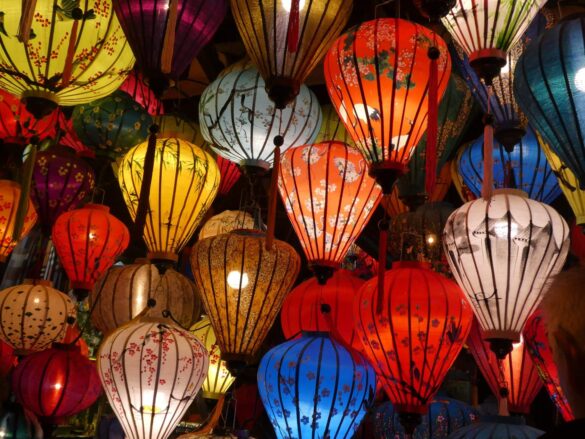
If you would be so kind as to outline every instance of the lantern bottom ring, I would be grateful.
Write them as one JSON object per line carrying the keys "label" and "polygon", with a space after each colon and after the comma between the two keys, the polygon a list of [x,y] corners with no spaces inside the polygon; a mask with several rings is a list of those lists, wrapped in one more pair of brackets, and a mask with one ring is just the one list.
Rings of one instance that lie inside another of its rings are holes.
{"label": "lantern bottom ring", "polygon": [[202,394],[203,398],[217,400],[218,400],[225,394],[213,392],[202,391]]}
{"label": "lantern bottom ring", "polygon": [[511,153],[516,145],[521,141],[522,137],[526,134],[526,130],[521,126],[510,126],[506,127],[498,127],[495,132],[494,135],[497,141],[502,144],[508,153]]}
{"label": "lantern bottom ring", "polygon": [[178,262],[178,254],[171,252],[159,251],[154,252],[148,252],[147,257],[153,264],[157,265],[157,263],[168,263],[169,261],[174,263]]}
{"label": "lantern bottom ring", "polygon": [[253,177],[259,177],[265,175],[271,167],[270,163],[263,160],[253,159],[240,160],[239,164],[243,171],[246,176]]}
{"label": "lantern bottom ring", "polygon": [[309,264],[309,267],[314,274],[318,281],[319,285],[325,285],[328,279],[332,277],[334,272],[339,268],[339,264],[336,263],[332,263],[328,261],[317,260],[313,261]]}
{"label": "lantern bottom ring", "polygon": [[291,102],[292,102],[299,93],[300,89],[300,84],[291,78],[272,76],[266,82],[266,87],[269,98],[274,102],[277,109],[284,109]]}
{"label": "lantern bottom ring", "polygon": [[22,93],[21,98],[26,108],[36,119],[40,119],[52,113],[58,106],[56,95],[53,93],[41,90],[26,90]]}
{"label": "lantern bottom ring", "polygon": [[475,70],[479,77],[483,79],[486,85],[492,85],[492,79],[499,75],[502,68],[506,65],[507,61],[506,52],[495,48],[483,49],[472,52],[469,56],[469,62],[472,68]]}
{"label": "lantern bottom ring", "polygon": [[422,420],[422,414],[418,413],[406,412],[399,412],[399,417],[400,423],[403,427],[406,434],[410,437],[412,436],[417,426],[421,424]]}
{"label": "lantern bottom ring", "polygon": [[382,163],[371,164],[369,170],[369,175],[372,176],[381,187],[384,195],[391,195],[394,184],[398,178],[406,173],[407,168],[401,163],[388,162],[386,163],[382,162]]}

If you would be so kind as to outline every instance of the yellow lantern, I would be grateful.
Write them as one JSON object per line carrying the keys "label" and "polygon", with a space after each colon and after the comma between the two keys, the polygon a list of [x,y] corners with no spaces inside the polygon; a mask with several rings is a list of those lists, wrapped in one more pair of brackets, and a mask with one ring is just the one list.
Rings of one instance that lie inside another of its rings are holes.
{"label": "yellow lantern", "polygon": [[266,238],[263,233],[252,230],[241,230],[200,240],[194,245],[190,260],[195,282],[202,295],[203,302],[217,338],[223,360],[237,362],[252,362],[279,312],[284,299],[291,288],[298,274],[300,266],[300,258],[290,244],[274,239],[272,250],[266,250]]}
{"label": "yellow lantern", "polygon": [[[50,112],[57,105],[70,106],[88,102],[109,95],[121,85],[134,65],[134,56],[112,8],[111,0],[87,0],[83,2],[59,2],[52,0],[37,0],[33,2],[7,1],[2,3],[2,28],[0,34],[0,88],[25,99],[29,110],[36,116]],[[29,33],[21,36],[25,28],[22,23],[27,21],[25,3],[31,3],[34,8]]]}
{"label": "yellow lantern", "polygon": [[[7,180],[0,180],[0,262],[4,262],[13,250],[18,241],[14,239],[13,234],[19,202],[21,194],[21,188],[19,184],[13,181]],[[32,202],[29,197],[28,208],[23,223],[19,239],[21,239],[28,234],[35,224],[37,219],[37,214]]]}
{"label": "yellow lantern", "polygon": [[[216,195],[220,181],[219,168],[211,155],[195,145],[178,138],[163,138],[156,141],[155,156],[149,198],[149,205],[144,232],[145,241],[149,251],[148,256],[150,260],[160,260],[177,261],[179,252],[193,235],[198,225],[211,205]],[[118,179],[126,204],[133,219],[135,220],[141,189],[144,165],[148,141],[133,148],[124,156],[118,171]]]}
{"label": "yellow lantern", "polygon": [[202,239],[230,232],[239,229],[254,229],[254,218],[247,212],[238,210],[234,211],[230,210],[226,210],[209,218],[201,228],[199,235],[199,239]]}
{"label": "yellow lantern", "polygon": [[226,362],[221,359],[221,354],[214,331],[207,316],[203,316],[201,320],[191,327],[190,331],[205,347],[209,356],[209,365],[207,375],[202,387],[203,397],[210,399],[218,399],[227,392],[235,380],[235,377],[228,371]]}

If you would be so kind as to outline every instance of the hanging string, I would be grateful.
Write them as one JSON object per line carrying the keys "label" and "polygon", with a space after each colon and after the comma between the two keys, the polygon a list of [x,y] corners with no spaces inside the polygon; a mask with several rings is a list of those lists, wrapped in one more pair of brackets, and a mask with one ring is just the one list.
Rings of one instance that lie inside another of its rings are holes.
{"label": "hanging string", "polygon": [[34,166],[36,159],[36,155],[38,148],[39,138],[35,136],[31,139],[30,150],[23,167],[23,173],[21,177],[21,191],[17,209],[15,216],[15,221],[12,236],[13,240],[18,241],[22,232],[25,218],[28,212],[30,191]]}
{"label": "hanging string", "polygon": [[483,120],[484,124],[484,146],[483,150],[484,168],[484,175],[481,194],[486,201],[492,198],[493,190],[493,125],[494,121],[491,112],[491,101],[493,94],[493,90],[491,85],[487,85],[488,93],[488,105],[487,112],[484,116]]}
{"label": "hanging string", "polygon": [[[276,211],[278,192],[278,181],[280,170],[280,148],[284,143],[284,137],[280,134],[274,137],[274,161],[270,185],[267,221],[266,250],[271,251],[273,244],[275,231]],[[279,133],[281,133],[282,115],[282,110],[278,110],[280,111]]]}
{"label": "hanging string", "polygon": [[161,55],[161,72],[168,75],[172,69],[172,63],[174,47],[175,43],[176,27],[178,12],[178,0],[169,0],[169,5],[168,9],[167,22]]}
{"label": "hanging string", "polygon": [[287,40],[287,47],[288,51],[292,53],[296,53],[298,49],[299,34],[300,8],[300,0],[290,0],[291,2],[288,27]]}
{"label": "hanging string", "polygon": [[136,212],[134,232],[137,239],[141,240],[149,207],[150,190],[154,165],[157,139],[156,135],[159,129],[158,125],[154,124],[150,128],[150,132],[147,149],[145,156],[142,182],[141,184],[140,195]]}
{"label": "hanging string", "polygon": [[376,314],[381,315],[383,311],[384,285],[385,273],[386,269],[387,251],[388,232],[390,224],[386,211],[384,210],[384,218],[378,222],[379,233],[379,245],[378,266],[378,279],[377,285],[378,293],[376,309]]}
{"label": "hanging string", "polygon": [[427,55],[431,61],[429,69],[428,102],[427,136],[426,149],[425,189],[428,196],[432,195],[436,182],[437,153],[438,131],[438,60],[440,56],[440,52],[436,45],[436,35],[433,31],[433,45],[429,47]]}
{"label": "hanging string", "polygon": [[18,40],[26,45],[29,42],[34,14],[36,8],[37,0],[22,0],[21,5],[21,16],[19,24]]}
{"label": "hanging string", "polygon": [[77,41],[79,22],[83,17],[83,11],[79,8],[74,8],[71,13],[72,17],[74,21],[72,26],[70,35],[68,45],[62,77],[61,83],[61,87],[67,87],[71,80],[73,67],[73,63]]}

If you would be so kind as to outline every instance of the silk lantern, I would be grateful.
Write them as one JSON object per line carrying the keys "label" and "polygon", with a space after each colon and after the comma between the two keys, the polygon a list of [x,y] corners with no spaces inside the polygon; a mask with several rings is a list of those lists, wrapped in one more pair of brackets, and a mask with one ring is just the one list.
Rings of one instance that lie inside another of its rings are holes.
{"label": "silk lantern", "polygon": [[173,324],[169,319],[139,317],[115,330],[104,339],[97,354],[97,370],[109,402],[124,430],[126,437],[140,439],[165,439],[169,437],[195,398],[203,382],[208,369],[208,358],[205,348],[195,336]]}
{"label": "silk lantern", "polygon": [[3,69],[0,79],[0,88],[25,99],[28,109],[38,118],[54,109],[58,105],[70,106],[91,101],[108,95],[119,87],[134,64],[134,57],[112,8],[111,1],[90,0],[78,6],[68,4],[60,5],[51,0],[38,0],[22,8],[20,2],[12,2],[3,6],[3,31],[0,37],[0,63]]}
{"label": "silk lantern", "polygon": [[550,346],[542,312],[539,308],[527,321],[523,331],[523,337],[525,345],[551,399],[566,422],[570,421],[574,419],[574,415],[561,387],[559,379],[558,370],[553,358],[553,354]]}
{"label": "silk lantern", "polygon": [[109,207],[101,204],[88,204],[81,208],[62,213],[56,220],[51,235],[54,247],[61,263],[79,300],[85,298],[96,282],[116,260],[128,246],[130,237],[127,227],[115,217],[109,213]]}
{"label": "silk lantern", "polygon": [[119,90],[124,92],[131,96],[133,100],[142,106],[151,116],[155,116],[164,113],[164,108],[162,103],[149,87],[147,79],[138,70],[134,69],[130,73],[119,89]]}
{"label": "silk lantern", "polygon": [[15,349],[16,353],[25,354],[43,350],[49,348],[52,343],[62,341],[66,335],[68,326],[74,323],[76,315],[75,308],[72,301],[63,293],[49,286],[50,282],[46,281],[36,281],[36,285],[32,283],[17,285],[0,291],[0,338]]}
{"label": "silk lantern", "polygon": [[254,358],[280,310],[283,300],[290,290],[298,274],[300,266],[300,258],[290,245],[275,239],[271,250],[266,249],[266,238],[263,233],[252,230],[240,230],[199,240],[193,247],[190,260],[195,282],[202,295],[203,303],[216,335],[223,359],[230,360],[236,365],[244,361],[251,362]]}
{"label": "silk lantern", "polygon": [[332,272],[339,267],[349,248],[361,232],[376,208],[381,196],[381,189],[367,173],[367,165],[360,152],[340,142],[330,141],[317,144],[294,147],[286,151],[283,155],[279,169],[278,187],[285,209],[312,269],[321,283],[325,282]]}
{"label": "silk lantern", "polygon": [[543,431],[527,425],[524,418],[516,416],[483,416],[480,421],[459,429],[448,437],[451,439],[484,438],[489,439],[506,439],[513,438],[536,439],[541,437],[544,433]]}
{"label": "silk lantern", "polygon": [[374,367],[386,393],[401,416],[401,421],[407,433],[411,434],[438,390],[446,374],[458,355],[470,329],[473,313],[462,292],[455,282],[428,269],[425,263],[411,261],[394,263],[393,268],[385,272],[383,288],[379,288],[377,277],[364,284],[354,302],[354,313],[356,321],[356,330],[362,341],[365,356]]}
{"label": "silk lantern", "polygon": [[275,347],[265,354],[260,363],[257,375],[259,394],[278,438],[352,437],[373,401],[376,384],[376,377],[373,369],[360,354],[353,353],[342,345],[330,338],[327,333],[304,333],[300,338],[288,341]]}
{"label": "silk lantern", "polygon": [[14,239],[14,230],[16,221],[16,217],[22,191],[20,185],[14,181],[8,180],[0,179],[0,262],[5,262],[15,247],[19,240],[28,234],[35,224],[37,220],[37,213],[31,200],[29,199],[28,207],[23,221],[23,225],[18,239]]}
{"label": "silk lantern", "polygon": [[444,229],[443,245],[453,275],[466,294],[474,310],[485,339],[490,340],[491,345],[498,358],[504,358],[512,349],[512,343],[520,341],[520,334],[527,319],[535,310],[547,289],[547,280],[561,270],[567,255],[569,246],[569,229],[567,223],[552,207],[530,199],[522,191],[511,189],[499,189],[488,201],[482,198],[466,203],[451,214]]}
{"label": "silk lantern", "polygon": [[[339,38],[330,48],[325,58],[324,68],[327,87],[332,102],[350,135],[364,156],[370,168],[370,172],[382,187],[385,194],[389,194],[396,177],[405,172],[409,159],[425,131],[428,113],[429,87],[439,100],[445,91],[451,70],[450,59],[445,42],[430,30],[420,25],[402,19],[384,18],[362,23]],[[430,65],[436,67],[436,83],[430,88]],[[432,61],[427,52],[432,48],[431,53],[439,50],[439,58]]]}
{"label": "silk lantern", "polygon": [[239,210],[234,211],[226,210],[208,219],[201,228],[198,236],[200,240],[209,237],[231,232],[238,229],[254,229],[254,218],[247,212]]}
{"label": "silk lantern", "polygon": [[[211,155],[194,145],[178,138],[163,138],[156,141],[152,178],[148,198],[148,209],[144,232],[144,238],[149,252],[148,257],[153,260],[177,261],[179,253],[193,235],[196,229],[215,198],[218,188],[220,176],[218,168]],[[132,148],[124,157],[119,168],[118,179],[125,202],[132,218],[136,218],[142,187],[143,173],[148,145],[148,141]]]}

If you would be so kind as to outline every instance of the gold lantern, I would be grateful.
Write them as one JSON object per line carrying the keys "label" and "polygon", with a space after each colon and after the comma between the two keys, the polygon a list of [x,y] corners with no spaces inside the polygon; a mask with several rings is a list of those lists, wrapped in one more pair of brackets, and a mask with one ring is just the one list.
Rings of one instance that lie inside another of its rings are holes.
{"label": "gold lantern", "polygon": [[238,210],[234,211],[230,210],[226,210],[208,219],[201,228],[199,235],[199,239],[202,239],[230,232],[239,229],[254,229],[254,218],[247,212]]}
{"label": "gold lantern", "polygon": [[[21,194],[21,188],[19,184],[10,180],[0,180],[0,262],[4,262],[13,250],[18,241],[14,239],[14,229],[16,221],[18,207]],[[37,213],[32,202],[29,197],[28,206],[19,238],[21,239],[28,234],[35,224],[37,219]]]}
{"label": "gold lantern", "polygon": [[274,240],[272,250],[266,250],[266,238],[263,233],[252,230],[241,230],[200,240],[194,245],[190,261],[196,285],[201,293],[204,305],[214,330],[224,359],[236,362],[252,362],[280,310],[283,300],[292,287],[300,268],[300,258],[293,248],[285,242]]}
{"label": "gold lantern", "polygon": [[[184,140],[175,137],[158,139],[156,143],[154,162],[149,198],[149,206],[144,231],[144,238],[149,251],[148,257],[152,260],[164,260],[177,261],[179,252],[193,235],[199,223],[211,205],[216,195],[220,181],[219,168],[211,155],[200,148]],[[139,202],[148,141],[133,148],[124,156],[118,171],[118,179],[126,204],[133,219],[135,219]]]}

